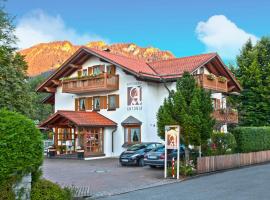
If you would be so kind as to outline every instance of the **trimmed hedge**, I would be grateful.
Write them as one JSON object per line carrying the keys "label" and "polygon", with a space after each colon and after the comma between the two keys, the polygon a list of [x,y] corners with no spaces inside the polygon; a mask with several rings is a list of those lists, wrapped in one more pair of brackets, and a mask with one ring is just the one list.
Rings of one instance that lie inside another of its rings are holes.
{"label": "trimmed hedge", "polygon": [[35,183],[34,184],[31,191],[31,200],[71,200],[72,198],[72,193],[69,189],[65,188],[63,189],[57,184],[53,183],[50,181],[44,179],[40,179]]}
{"label": "trimmed hedge", "polygon": [[41,165],[43,160],[43,146],[41,134],[39,130],[35,126],[33,121],[20,114],[1,109],[0,112],[0,182],[7,180],[11,178],[17,177],[19,178],[28,173],[33,173],[35,177],[35,173]]}
{"label": "trimmed hedge", "polygon": [[256,152],[257,151],[270,150],[270,127],[238,127],[232,130],[232,132],[235,137],[237,145],[236,150],[240,153]]}

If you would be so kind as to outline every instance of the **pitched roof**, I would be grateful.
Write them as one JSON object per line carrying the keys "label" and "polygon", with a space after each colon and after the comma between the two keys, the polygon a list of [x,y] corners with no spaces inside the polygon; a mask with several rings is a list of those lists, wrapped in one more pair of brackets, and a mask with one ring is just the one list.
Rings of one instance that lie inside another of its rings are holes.
{"label": "pitched roof", "polygon": [[207,54],[203,54],[186,57],[169,59],[168,60],[158,61],[148,63],[156,72],[160,76],[164,76],[164,77],[168,76],[181,75],[185,72],[192,72],[199,67],[203,65],[209,61],[217,55],[216,53],[209,53]]}
{"label": "pitched roof", "polygon": [[77,126],[93,126],[93,127],[97,126],[101,127],[106,126],[117,126],[117,123],[96,112],[75,111],[67,111],[61,110],[59,111],[58,111],[52,115],[45,121],[40,124],[40,127],[46,127],[52,124],[57,124],[57,121],[62,119],[66,119],[71,122],[75,124]]}
{"label": "pitched roof", "polygon": [[144,73],[153,75],[157,75],[153,70],[147,63],[142,60],[137,59],[121,55],[119,55],[91,48],[86,47],[82,47],[86,49],[91,53],[94,53],[105,58],[106,59],[111,60],[109,61],[114,62],[122,67],[134,72],[139,73]]}
{"label": "pitched roof", "polygon": [[139,124],[139,125],[143,123],[142,122],[136,118],[132,116],[130,116],[124,120],[121,124],[122,125],[126,125]]}
{"label": "pitched roof", "polygon": [[[221,60],[217,53],[213,53],[203,54],[185,57],[152,62],[145,62],[145,61],[133,58],[104,51],[86,47],[82,47],[76,52],[59,68],[43,83],[37,88],[37,92],[46,92],[46,87],[57,87],[52,80],[58,80],[64,76],[68,76],[74,72],[77,68],[72,68],[72,64],[82,65],[83,62],[92,55],[96,56],[108,62],[118,66],[122,68],[132,74],[140,78],[149,79],[159,81],[162,79],[175,79],[182,76],[183,72],[192,72],[201,66],[208,63],[213,59],[217,59],[221,61],[223,68],[227,71],[226,67]],[[229,74],[229,78],[233,79],[233,84],[240,88],[239,84],[235,78]]]}

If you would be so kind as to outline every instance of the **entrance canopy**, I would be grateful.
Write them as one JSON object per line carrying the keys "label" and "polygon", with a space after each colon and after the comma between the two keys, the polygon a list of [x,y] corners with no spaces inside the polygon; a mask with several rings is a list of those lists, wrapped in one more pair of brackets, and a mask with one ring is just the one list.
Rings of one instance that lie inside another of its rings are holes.
{"label": "entrance canopy", "polygon": [[56,127],[113,127],[117,126],[117,123],[96,112],[75,111],[57,111],[56,113],[51,116],[39,126],[42,127],[47,127],[51,128]]}

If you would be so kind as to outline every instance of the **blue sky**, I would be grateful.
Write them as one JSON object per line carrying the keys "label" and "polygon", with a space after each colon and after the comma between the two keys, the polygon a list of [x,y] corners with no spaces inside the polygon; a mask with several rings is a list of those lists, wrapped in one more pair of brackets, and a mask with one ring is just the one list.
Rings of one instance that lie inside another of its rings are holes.
{"label": "blue sky", "polygon": [[76,44],[82,44],[92,40],[104,40],[109,43],[124,42],[133,42],[141,46],[153,46],[164,50],[168,50],[178,57],[214,51],[218,52],[224,60],[233,60],[244,42],[250,37],[254,43],[261,37],[270,33],[270,1],[232,0],[191,0],[187,1],[173,0],[138,0],[134,1],[122,0],[78,0],[74,1],[60,0],[8,0],[6,4],[6,10],[11,14],[16,16],[15,23],[17,27],[16,32],[20,41],[18,44],[21,48],[25,48],[40,42],[46,42],[56,40],[69,40]]}

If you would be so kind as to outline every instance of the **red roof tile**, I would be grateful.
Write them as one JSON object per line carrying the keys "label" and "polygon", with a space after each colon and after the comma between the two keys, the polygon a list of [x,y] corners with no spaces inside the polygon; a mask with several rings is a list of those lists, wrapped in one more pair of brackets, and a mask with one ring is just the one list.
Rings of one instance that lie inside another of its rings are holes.
{"label": "red roof tile", "polygon": [[52,115],[45,121],[40,125],[40,127],[44,127],[48,126],[53,123],[57,121],[57,119],[63,118],[68,120],[75,124],[77,126],[117,126],[117,123],[96,112],[75,111],[64,111],[60,110],[62,111],[58,111]]}
{"label": "red roof tile", "polygon": [[122,66],[122,67],[134,72],[139,73],[144,73],[153,75],[157,75],[151,68],[147,63],[142,60],[137,59],[128,57],[127,56],[119,55],[91,48],[83,47],[84,48],[90,51],[90,52],[98,54],[98,55],[103,57]]}
{"label": "red roof tile", "polygon": [[202,54],[193,56],[178,58],[171,59],[167,60],[159,61],[148,63],[156,72],[158,74],[161,76],[169,76],[180,75],[184,73],[186,71],[191,73],[193,71],[197,68],[201,66],[213,58],[218,54],[215,53],[211,53],[207,54]]}
{"label": "red roof tile", "polygon": [[[42,89],[48,85],[50,86],[51,80],[55,77],[56,81],[60,77],[59,73],[62,71],[69,70],[70,74],[74,72],[65,67],[72,63],[76,56],[76,54],[79,54],[83,52],[86,54],[94,55],[100,58],[119,66],[124,69],[138,76],[159,80],[160,78],[167,79],[174,79],[180,77],[186,71],[191,73],[197,68],[205,64],[215,57],[220,59],[218,55],[215,53],[202,54],[193,56],[178,58],[152,62],[147,63],[145,61],[129,57],[95,49],[86,47],[82,47],[52,75],[40,86],[37,89],[37,91],[42,91]],[[237,82],[234,77],[232,77],[233,81]],[[69,74],[65,74],[67,77]],[[54,84],[53,87],[57,87]],[[224,68],[226,66],[223,64]]]}

